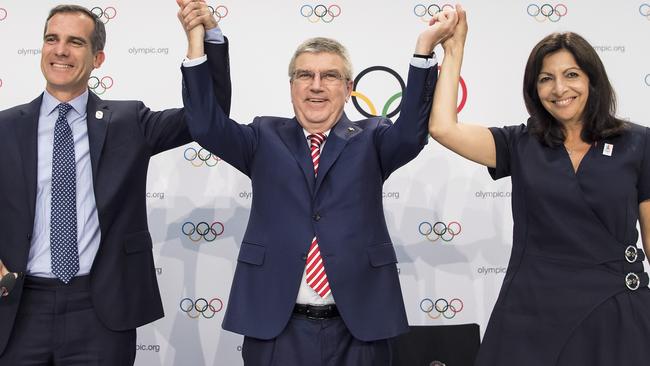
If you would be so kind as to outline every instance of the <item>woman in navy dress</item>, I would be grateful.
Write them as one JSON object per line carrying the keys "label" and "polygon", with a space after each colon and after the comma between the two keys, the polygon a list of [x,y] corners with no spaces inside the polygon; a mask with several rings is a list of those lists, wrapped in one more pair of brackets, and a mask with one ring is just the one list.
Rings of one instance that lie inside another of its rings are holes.
{"label": "woman in navy dress", "polygon": [[650,292],[647,275],[643,269],[644,251],[636,245],[638,237],[636,226],[639,221],[643,245],[647,252],[650,248],[650,129],[615,118],[614,93],[601,60],[588,42],[575,33],[554,33],[541,40],[531,52],[525,70],[523,88],[525,103],[530,116],[526,124],[497,128],[458,123],[456,110],[459,78],[467,29],[465,13],[459,6],[459,22],[454,35],[443,44],[445,56],[435,93],[429,128],[431,136],[443,145],[466,158],[486,166],[494,179],[510,176],[512,181],[513,247],[505,279],[488,324],[476,365],[485,366],[613,365],[650,366]]}

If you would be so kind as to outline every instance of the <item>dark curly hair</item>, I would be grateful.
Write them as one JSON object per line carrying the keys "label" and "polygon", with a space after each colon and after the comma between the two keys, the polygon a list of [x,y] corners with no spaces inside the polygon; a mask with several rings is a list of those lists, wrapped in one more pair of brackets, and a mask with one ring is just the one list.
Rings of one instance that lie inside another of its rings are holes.
{"label": "dark curly hair", "polygon": [[625,128],[625,122],[615,117],[616,105],[616,97],[601,60],[592,46],[581,35],[571,32],[554,33],[547,36],[536,45],[531,52],[526,65],[523,84],[523,92],[526,107],[531,117],[528,122],[529,131],[547,146],[561,146],[565,139],[565,131],[563,125],[556,120],[543,106],[537,92],[537,82],[542,66],[544,58],[548,55],[564,49],[571,53],[579,66],[587,75],[589,79],[589,93],[583,117],[583,129],[581,135],[583,141],[590,143],[617,135]]}

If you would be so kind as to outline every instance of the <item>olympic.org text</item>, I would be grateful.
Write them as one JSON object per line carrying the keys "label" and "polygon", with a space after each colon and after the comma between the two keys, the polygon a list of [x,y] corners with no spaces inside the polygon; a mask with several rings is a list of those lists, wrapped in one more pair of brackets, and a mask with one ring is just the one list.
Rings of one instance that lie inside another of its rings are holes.
{"label": "olympic.org text", "polygon": [[157,353],[160,351],[160,345],[149,345],[140,344],[136,345],[136,351],[153,351]]}
{"label": "olympic.org text", "polygon": [[478,274],[488,275],[489,274],[505,274],[507,268],[505,267],[485,267],[483,266],[477,269]]}
{"label": "olympic.org text", "polygon": [[598,52],[614,52],[625,53],[625,47],[624,45],[614,46],[608,45],[604,45],[606,46],[593,46],[594,49]]}
{"label": "olympic.org text", "polygon": [[145,47],[132,47],[128,49],[129,54],[136,55],[156,55],[161,54],[168,55],[169,51],[169,48],[165,48]]}
{"label": "olympic.org text", "polygon": [[491,198],[507,198],[511,197],[511,192],[509,191],[490,191],[486,192],[482,191],[478,191],[476,192],[475,193],[475,197],[478,198],[484,199]]}
{"label": "olympic.org text", "polygon": [[165,193],[163,192],[147,192],[146,195],[147,198],[154,199],[160,199],[160,200],[164,199],[165,195]]}
{"label": "olympic.org text", "polygon": [[31,55],[37,55],[41,54],[41,49],[26,49],[22,48],[17,50],[18,55],[24,56]]}

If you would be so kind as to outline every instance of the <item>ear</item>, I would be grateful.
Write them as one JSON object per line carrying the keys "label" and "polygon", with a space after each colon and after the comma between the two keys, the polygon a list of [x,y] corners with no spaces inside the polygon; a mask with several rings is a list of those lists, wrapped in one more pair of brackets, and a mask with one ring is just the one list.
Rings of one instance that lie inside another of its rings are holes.
{"label": "ear", "polygon": [[100,50],[94,56],[94,58],[93,65],[95,69],[100,68],[103,63],[105,60],[105,55],[104,51]]}
{"label": "ear", "polygon": [[348,101],[350,97],[353,90],[353,86],[354,84],[352,80],[348,80],[346,84],[346,102]]}

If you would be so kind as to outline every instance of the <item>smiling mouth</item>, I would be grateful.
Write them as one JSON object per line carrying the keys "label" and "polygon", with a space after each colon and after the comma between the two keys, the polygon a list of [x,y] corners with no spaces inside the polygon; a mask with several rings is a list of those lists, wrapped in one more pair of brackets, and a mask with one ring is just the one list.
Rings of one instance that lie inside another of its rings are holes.
{"label": "smiling mouth", "polygon": [[575,99],[578,97],[570,97],[564,99],[552,101],[553,104],[560,106],[565,106],[569,104]]}
{"label": "smiling mouth", "polygon": [[327,99],[317,98],[306,98],[307,102],[314,103],[323,103],[327,101]]}
{"label": "smiling mouth", "polygon": [[50,63],[51,67],[52,67],[56,69],[68,69],[73,68],[73,66],[69,64],[54,63]]}

